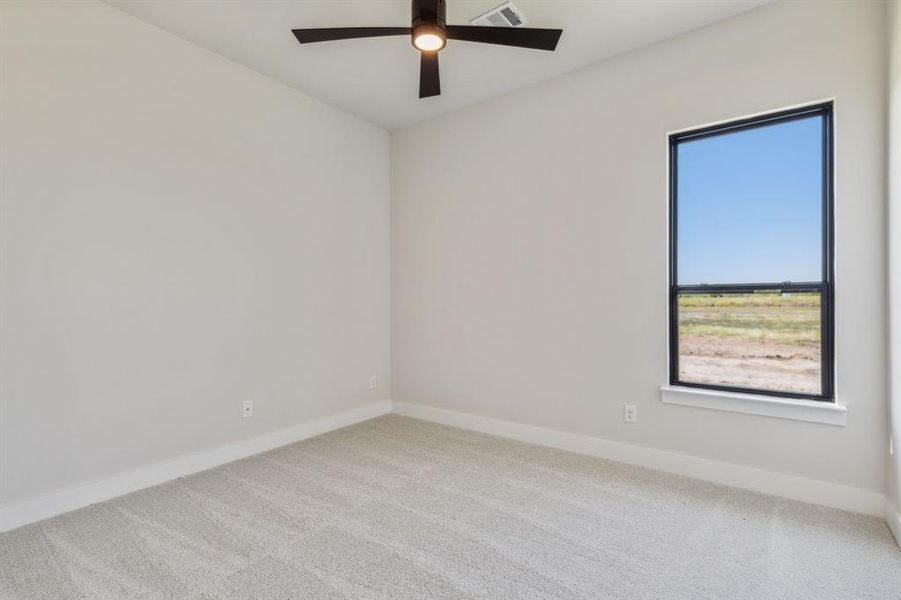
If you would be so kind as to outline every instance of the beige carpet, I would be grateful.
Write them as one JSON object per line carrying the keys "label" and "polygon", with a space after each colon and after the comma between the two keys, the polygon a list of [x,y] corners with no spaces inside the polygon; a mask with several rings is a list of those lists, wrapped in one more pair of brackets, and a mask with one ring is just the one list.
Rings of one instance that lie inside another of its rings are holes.
{"label": "beige carpet", "polygon": [[364,599],[525,598],[534,599],[836,599],[901,600],[901,554],[883,521],[396,416],[387,416],[0,535],[0,597],[6,599],[145,598]]}

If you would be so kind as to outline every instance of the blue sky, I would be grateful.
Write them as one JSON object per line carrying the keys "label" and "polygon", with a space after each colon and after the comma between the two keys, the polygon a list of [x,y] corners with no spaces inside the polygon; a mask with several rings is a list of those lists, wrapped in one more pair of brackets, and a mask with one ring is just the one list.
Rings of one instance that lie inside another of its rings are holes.
{"label": "blue sky", "polygon": [[684,285],[703,283],[751,283],[793,281],[817,281],[821,280],[822,188],[821,140],[823,117],[814,117],[682,143],[678,147],[678,283]]}

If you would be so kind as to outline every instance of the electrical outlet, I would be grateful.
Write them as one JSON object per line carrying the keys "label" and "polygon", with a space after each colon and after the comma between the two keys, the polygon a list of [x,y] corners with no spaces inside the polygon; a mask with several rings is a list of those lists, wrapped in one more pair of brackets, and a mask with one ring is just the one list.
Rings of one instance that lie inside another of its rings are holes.
{"label": "electrical outlet", "polygon": [[378,387],[378,383],[377,376],[375,375],[371,375],[369,379],[369,389],[374,389]]}
{"label": "electrical outlet", "polygon": [[627,423],[637,423],[637,407],[634,405],[624,405],[624,421]]}
{"label": "electrical outlet", "polygon": [[253,417],[254,411],[253,400],[245,400],[243,403],[243,410],[242,414],[243,418]]}

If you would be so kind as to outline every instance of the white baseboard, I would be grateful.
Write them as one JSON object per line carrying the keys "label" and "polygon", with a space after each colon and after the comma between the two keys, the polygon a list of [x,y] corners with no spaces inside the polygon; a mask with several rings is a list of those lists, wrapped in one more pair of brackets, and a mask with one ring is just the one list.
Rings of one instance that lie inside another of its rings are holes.
{"label": "white baseboard", "polygon": [[391,403],[393,413],[565,450],[640,466],[722,484],[859,513],[882,517],[885,513],[885,496],[880,493],[850,486],[661,450],[522,424],[476,415],[451,411],[422,405],[396,401]]}
{"label": "white baseboard", "polygon": [[0,506],[0,532],[5,531],[155,485],[392,412],[402,415],[612,460],[803,501],[885,518],[897,540],[901,543],[901,517],[882,494],[849,486],[597,438],[415,404],[384,401],[299,424],[289,428],[145,466],[105,478],[93,480]]}
{"label": "white baseboard", "polygon": [[243,440],[137,468],[108,477],[94,480],[28,498],[0,506],[0,532],[5,531],[181,477],[330,431],[364,421],[390,412],[392,404],[386,400],[351,410],[323,417],[249,439]]}
{"label": "white baseboard", "polygon": [[885,505],[885,511],[884,515],[887,523],[894,536],[897,543],[901,548],[901,515],[896,508],[890,501],[886,500]]}

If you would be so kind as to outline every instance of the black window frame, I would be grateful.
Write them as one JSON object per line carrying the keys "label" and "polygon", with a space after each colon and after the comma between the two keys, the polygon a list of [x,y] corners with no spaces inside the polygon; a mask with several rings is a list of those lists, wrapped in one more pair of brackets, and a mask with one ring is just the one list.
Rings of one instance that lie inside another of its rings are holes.
{"label": "black window frame", "polygon": [[[833,102],[829,101],[680,132],[669,134],[669,385],[684,387],[829,402],[835,402],[834,375],[834,145]],[[678,274],[678,147],[680,143],[798,120],[818,115],[823,118],[822,169],[822,280],[814,282],[769,282],[738,284],[718,284],[678,285]],[[821,394],[816,394],[679,381],[678,301],[680,294],[740,293],[758,290],[778,290],[788,292],[814,291],[820,293],[821,359]]]}

